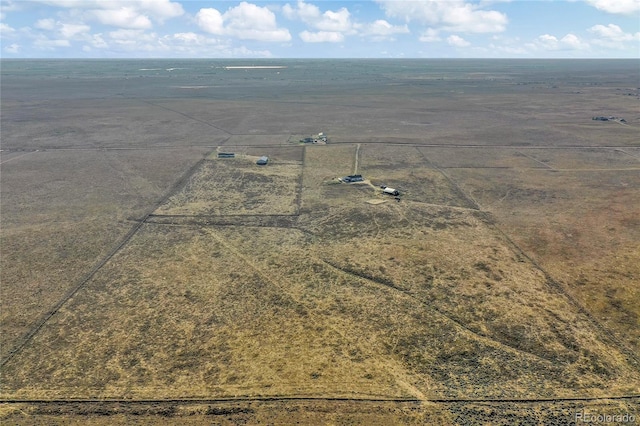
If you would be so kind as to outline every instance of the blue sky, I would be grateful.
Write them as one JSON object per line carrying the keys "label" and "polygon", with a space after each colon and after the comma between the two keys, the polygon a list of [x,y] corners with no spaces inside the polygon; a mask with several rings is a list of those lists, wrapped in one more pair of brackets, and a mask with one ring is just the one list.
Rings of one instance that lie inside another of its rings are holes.
{"label": "blue sky", "polygon": [[640,0],[422,0],[316,1],[312,0],[270,1],[108,0],[35,0],[30,1],[0,0],[1,57],[9,58],[350,58],[640,58]]}

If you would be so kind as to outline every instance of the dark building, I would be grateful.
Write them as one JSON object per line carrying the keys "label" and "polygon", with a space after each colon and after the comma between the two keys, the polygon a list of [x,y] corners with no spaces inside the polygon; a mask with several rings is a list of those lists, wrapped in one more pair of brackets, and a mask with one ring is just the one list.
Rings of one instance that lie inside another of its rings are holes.
{"label": "dark building", "polygon": [[351,175],[341,178],[342,181],[347,183],[360,182],[364,180],[365,179],[361,176],[363,175]]}

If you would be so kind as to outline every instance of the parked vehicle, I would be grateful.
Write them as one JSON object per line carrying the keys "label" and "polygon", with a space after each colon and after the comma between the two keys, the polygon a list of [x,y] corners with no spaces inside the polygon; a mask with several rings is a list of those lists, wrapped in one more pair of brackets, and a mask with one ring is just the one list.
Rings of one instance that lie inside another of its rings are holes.
{"label": "parked vehicle", "polygon": [[382,189],[383,189],[383,194],[386,194],[394,196],[399,196],[400,194],[401,193],[397,190],[396,189],[384,186]]}

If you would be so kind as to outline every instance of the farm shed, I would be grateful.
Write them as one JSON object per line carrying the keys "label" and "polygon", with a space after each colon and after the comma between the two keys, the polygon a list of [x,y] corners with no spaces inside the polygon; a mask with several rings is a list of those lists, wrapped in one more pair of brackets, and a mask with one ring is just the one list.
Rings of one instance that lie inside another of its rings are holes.
{"label": "farm shed", "polygon": [[268,162],[269,158],[266,156],[261,156],[256,162],[257,165],[266,165]]}
{"label": "farm shed", "polygon": [[362,182],[364,179],[362,175],[350,175],[339,179],[342,181],[348,183],[358,182]]}

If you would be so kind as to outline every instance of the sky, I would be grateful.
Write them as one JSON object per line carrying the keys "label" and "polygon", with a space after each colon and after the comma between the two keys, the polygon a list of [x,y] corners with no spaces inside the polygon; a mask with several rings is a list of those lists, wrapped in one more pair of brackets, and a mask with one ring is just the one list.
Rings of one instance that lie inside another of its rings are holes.
{"label": "sky", "polygon": [[281,1],[99,0],[0,0],[0,57],[5,58],[640,58],[640,0],[363,0],[335,1],[301,0]]}

